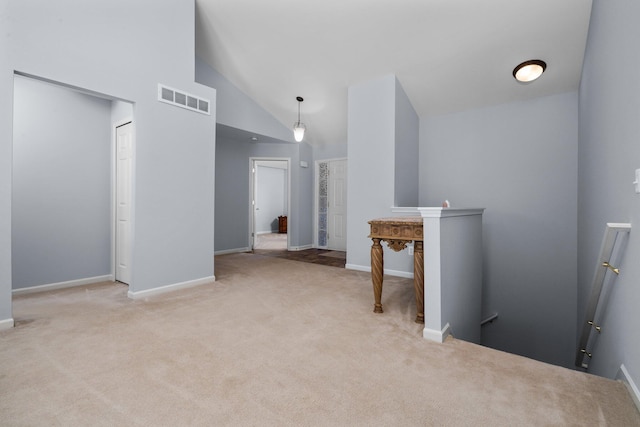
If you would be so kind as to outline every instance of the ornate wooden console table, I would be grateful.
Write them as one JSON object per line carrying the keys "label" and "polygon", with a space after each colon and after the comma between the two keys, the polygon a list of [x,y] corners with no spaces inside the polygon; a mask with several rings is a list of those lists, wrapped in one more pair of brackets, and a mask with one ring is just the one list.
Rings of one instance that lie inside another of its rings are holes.
{"label": "ornate wooden console table", "polygon": [[381,301],[383,278],[383,249],[380,241],[386,241],[389,248],[397,252],[406,248],[407,244],[414,242],[414,283],[417,312],[416,323],[424,323],[424,264],[423,241],[423,217],[408,216],[400,217],[375,219],[368,222],[370,226],[370,238],[374,241],[371,250],[371,271],[375,302],[374,313],[383,313]]}

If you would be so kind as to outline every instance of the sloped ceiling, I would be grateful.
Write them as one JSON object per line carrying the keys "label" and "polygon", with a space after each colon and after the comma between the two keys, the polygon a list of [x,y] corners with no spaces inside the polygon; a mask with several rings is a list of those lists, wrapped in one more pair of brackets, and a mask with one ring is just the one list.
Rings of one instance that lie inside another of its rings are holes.
{"label": "sloped ceiling", "polygon": [[[322,0],[196,0],[196,54],[287,127],[292,127],[297,115],[296,96],[302,96],[301,117],[308,129],[305,139],[312,144],[345,143],[347,136],[347,92],[348,86],[393,73],[405,90],[419,116],[438,115],[576,90],[579,85],[591,9],[591,0]],[[524,85],[513,80],[512,70],[518,63],[531,59],[542,59],[548,63],[547,71],[538,81]]]}

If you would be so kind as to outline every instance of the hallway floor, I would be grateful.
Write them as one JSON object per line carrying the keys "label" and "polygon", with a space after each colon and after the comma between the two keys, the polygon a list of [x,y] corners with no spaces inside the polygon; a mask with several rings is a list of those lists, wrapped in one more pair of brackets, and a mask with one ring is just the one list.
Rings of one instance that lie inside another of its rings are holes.
{"label": "hallway floor", "polygon": [[281,258],[297,261],[312,263],[335,267],[344,268],[346,261],[346,252],[336,251],[321,249],[309,249],[298,251],[287,251],[287,234],[273,233],[258,235],[257,243],[254,249],[253,253],[259,255]]}

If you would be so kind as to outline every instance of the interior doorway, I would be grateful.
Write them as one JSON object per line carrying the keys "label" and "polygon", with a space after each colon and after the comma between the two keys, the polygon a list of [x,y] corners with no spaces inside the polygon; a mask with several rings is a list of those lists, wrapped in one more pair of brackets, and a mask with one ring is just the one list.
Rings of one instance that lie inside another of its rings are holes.
{"label": "interior doorway", "polygon": [[288,250],[289,245],[289,232],[290,192],[290,160],[286,158],[250,158],[250,169],[251,173],[250,184],[250,217],[249,232],[250,240],[249,245],[251,250],[256,249]]}

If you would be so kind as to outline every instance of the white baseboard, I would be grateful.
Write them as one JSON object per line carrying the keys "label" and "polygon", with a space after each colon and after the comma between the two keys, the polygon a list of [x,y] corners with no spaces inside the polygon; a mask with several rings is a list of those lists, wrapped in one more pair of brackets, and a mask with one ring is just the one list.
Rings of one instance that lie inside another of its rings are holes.
{"label": "white baseboard", "polygon": [[6,319],[0,320],[0,330],[5,330],[13,328],[15,324],[13,318],[8,318],[10,319]]}
{"label": "white baseboard", "polygon": [[[414,276],[412,272],[398,271],[396,270],[384,269],[384,274],[387,275],[396,277],[409,278],[413,280]],[[371,266],[365,266],[353,264],[346,264],[345,269],[367,272],[371,272]]]}
{"label": "white baseboard", "polygon": [[189,281],[162,286],[141,291],[134,292],[130,291],[128,293],[128,297],[135,300],[139,299],[143,299],[148,297],[157,295],[178,290],[210,283],[215,282],[215,276],[210,276],[202,278]]}
{"label": "white baseboard", "polygon": [[616,380],[620,380],[625,384],[635,404],[640,412],[640,391],[636,385],[633,379],[627,370],[624,364],[622,364],[616,376]]}
{"label": "white baseboard", "polygon": [[73,287],[109,281],[114,281],[113,275],[105,275],[101,276],[98,276],[74,280],[62,282],[40,285],[22,288],[15,289],[11,290],[13,295],[19,295],[40,292],[53,290]]}
{"label": "white baseboard", "polygon": [[352,264],[347,263],[346,265],[345,263],[345,269],[353,270],[357,271],[370,272],[372,268],[363,266],[360,265]]}
{"label": "white baseboard", "polygon": [[249,247],[242,247],[244,248],[239,248],[231,249],[216,251],[214,252],[214,256],[217,255],[222,255],[236,253],[242,253],[249,252],[251,251]]}
{"label": "white baseboard", "polygon": [[289,247],[288,251],[299,251],[303,250],[312,249],[312,245],[305,245],[301,246],[293,246]]}
{"label": "white baseboard", "polygon": [[438,330],[430,329],[425,327],[423,331],[423,338],[440,343],[443,343],[450,334],[451,333],[450,329],[450,325],[451,324],[447,323],[442,330]]}

